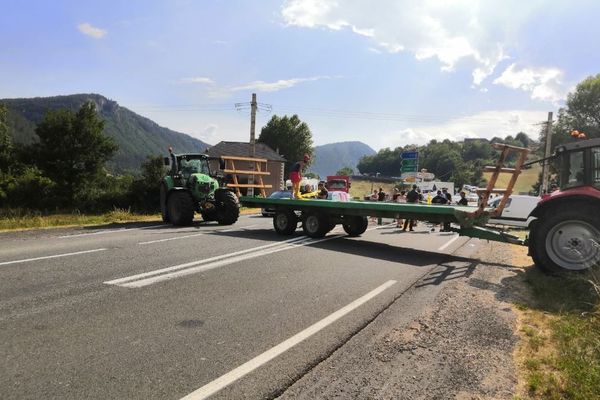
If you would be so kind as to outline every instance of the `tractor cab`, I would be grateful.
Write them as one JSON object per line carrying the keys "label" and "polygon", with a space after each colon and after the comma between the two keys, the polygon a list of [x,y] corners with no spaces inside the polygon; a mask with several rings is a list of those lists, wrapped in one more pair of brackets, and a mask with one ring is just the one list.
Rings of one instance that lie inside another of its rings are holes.
{"label": "tractor cab", "polygon": [[170,172],[168,173],[172,176],[180,175],[187,180],[193,174],[198,173],[210,176],[211,174],[208,155],[202,154],[182,154],[178,155],[171,153],[169,158],[165,156],[164,163],[170,167]]}
{"label": "tractor cab", "polygon": [[559,182],[561,191],[567,190],[572,188],[589,187],[600,190],[600,138],[569,143],[558,146],[555,151],[555,160],[557,168],[560,172],[559,177]]}

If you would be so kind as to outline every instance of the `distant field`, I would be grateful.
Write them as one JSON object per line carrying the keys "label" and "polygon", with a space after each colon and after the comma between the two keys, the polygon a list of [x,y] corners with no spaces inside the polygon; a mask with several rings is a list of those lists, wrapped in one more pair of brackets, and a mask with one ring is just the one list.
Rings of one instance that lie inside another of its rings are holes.
{"label": "distant field", "polygon": [[[522,171],[517,181],[513,190],[514,193],[527,193],[532,190],[532,186],[537,182],[539,173],[541,172],[541,165],[536,165],[531,168]],[[507,174],[501,174],[498,179],[496,185],[497,188],[506,188],[511,175]],[[484,173],[484,177],[489,181],[492,173]]]}
{"label": "distant field", "polygon": [[364,196],[372,193],[374,189],[383,188],[384,192],[388,193],[392,193],[395,185],[392,183],[384,182],[376,182],[364,181],[353,179],[351,183],[350,194],[353,197],[359,197],[360,199],[364,199]]}

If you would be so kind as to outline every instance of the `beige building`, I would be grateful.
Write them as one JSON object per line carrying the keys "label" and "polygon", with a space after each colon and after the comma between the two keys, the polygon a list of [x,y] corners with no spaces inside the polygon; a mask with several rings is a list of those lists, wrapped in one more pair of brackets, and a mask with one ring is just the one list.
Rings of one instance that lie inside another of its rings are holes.
{"label": "beige building", "polygon": [[[281,190],[284,186],[284,168],[285,158],[263,143],[256,143],[255,148],[255,158],[267,159],[267,171],[271,174],[268,176],[263,176],[263,183],[266,185],[272,185],[272,189],[265,189],[267,196],[274,191]],[[250,149],[250,144],[245,142],[234,142],[222,141],[207,150],[207,154],[211,157],[232,156],[243,157],[247,157],[251,154]],[[248,163],[239,161],[240,165],[236,161],[236,169],[250,169]],[[215,160],[211,160],[211,170],[218,170],[218,162]],[[247,176],[243,175],[238,177],[240,183],[247,183]],[[245,188],[241,190],[245,195]]]}

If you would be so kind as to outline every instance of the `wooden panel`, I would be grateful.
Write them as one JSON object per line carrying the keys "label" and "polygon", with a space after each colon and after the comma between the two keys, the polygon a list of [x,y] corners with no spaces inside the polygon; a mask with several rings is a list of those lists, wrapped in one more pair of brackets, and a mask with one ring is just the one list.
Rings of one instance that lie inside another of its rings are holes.
{"label": "wooden panel", "polygon": [[263,159],[246,157],[228,156],[220,156],[225,160],[232,160],[241,161],[258,162],[262,162],[267,163],[268,161],[267,159]]}
{"label": "wooden panel", "polygon": [[247,170],[226,169],[222,171],[225,173],[235,174],[254,175],[270,175],[270,173],[268,172],[257,171]]}
{"label": "wooden panel", "polygon": [[255,184],[257,185],[249,184],[227,184],[227,187],[238,188],[264,188],[268,189],[272,188],[272,185],[261,185]]}

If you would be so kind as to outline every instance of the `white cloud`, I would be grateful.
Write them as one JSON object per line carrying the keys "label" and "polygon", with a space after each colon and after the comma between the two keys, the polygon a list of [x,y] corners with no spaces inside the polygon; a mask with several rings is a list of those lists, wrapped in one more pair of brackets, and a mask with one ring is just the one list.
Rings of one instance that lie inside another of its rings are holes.
{"label": "white cloud", "polygon": [[497,2],[481,0],[455,0],[451,1],[423,0],[418,2],[409,0],[379,0],[375,2],[367,2],[360,0],[287,0],[280,11],[286,25],[308,28],[324,28],[334,30],[348,29],[357,34],[371,39],[379,50],[394,53],[405,51],[412,53],[418,60],[435,58],[440,62],[442,71],[454,71],[459,63],[465,63],[472,71],[474,85],[479,85],[492,74],[498,63],[507,58],[507,49],[514,44],[515,32],[542,3],[540,0],[533,0],[526,2],[519,0],[505,0],[500,7]]}
{"label": "white cloud", "polygon": [[192,77],[190,78],[185,78],[181,79],[182,84],[183,83],[202,84],[207,84],[212,85],[216,83],[210,78],[206,77]]}
{"label": "white cloud", "polygon": [[272,82],[267,82],[260,80],[247,83],[235,86],[221,87],[215,87],[207,94],[213,98],[225,98],[236,92],[245,91],[268,92],[274,92],[294,87],[301,83],[334,78],[329,76],[314,76],[316,77],[299,78],[283,79]]}
{"label": "white cloud", "polygon": [[562,83],[563,72],[556,68],[518,68],[515,64],[511,64],[501,75],[492,82],[495,84],[504,86],[513,89],[519,89],[531,93],[531,98],[544,101],[557,102],[564,99],[567,93],[567,87]]}
{"label": "white cloud", "polygon": [[100,39],[104,37],[107,33],[107,30],[102,29],[94,26],[87,22],[85,22],[78,25],[78,30],[82,33],[96,39]]}
{"label": "white cloud", "polygon": [[485,111],[469,116],[452,119],[441,123],[416,125],[416,126],[379,135],[377,144],[373,143],[379,148],[403,146],[410,144],[423,145],[434,139],[440,141],[447,139],[455,141],[467,138],[481,138],[490,139],[494,137],[505,137],[509,135],[515,135],[519,132],[523,132],[536,139],[540,128],[538,124],[547,118],[545,112],[522,110],[511,110],[509,111]]}
{"label": "white cloud", "polygon": [[318,77],[300,78],[295,78],[284,80],[278,80],[274,82],[255,81],[250,83],[238,86],[232,87],[229,90],[233,92],[249,90],[255,90],[261,92],[273,92],[293,87],[300,83],[320,80],[321,79],[327,79],[330,77],[316,76]]}

